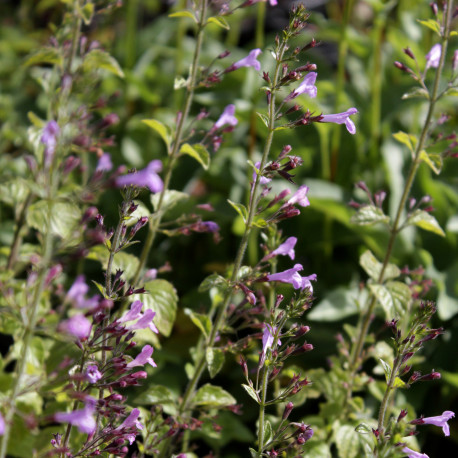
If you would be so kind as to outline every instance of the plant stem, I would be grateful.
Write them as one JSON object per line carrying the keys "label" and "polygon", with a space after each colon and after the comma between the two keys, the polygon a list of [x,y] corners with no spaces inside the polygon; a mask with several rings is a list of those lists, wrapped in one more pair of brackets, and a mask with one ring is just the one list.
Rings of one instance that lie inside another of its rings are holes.
{"label": "plant stem", "polygon": [[[424,149],[436,103],[438,99],[438,94],[440,79],[444,65],[447,46],[450,33],[450,24],[451,12],[453,5],[453,0],[448,0],[444,32],[442,40],[442,51],[439,64],[436,72],[432,90],[430,95],[428,112],[419,138],[412,163],[409,170],[407,178],[390,233],[390,236],[377,283],[381,284],[384,280],[385,271],[391,256],[396,238],[401,228],[401,217],[419,166],[421,162],[420,153]],[[371,321],[371,319],[377,300],[375,296],[371,294],[366,312],[362,322],[361,329],[358,335],[358,339],[352,349],[350,366],[351,370],[350,384],[348,394],[351,395],[352,383],[360,362],[361,354]]]}
{"label": "plant stem", "polygon": [[187,89],[184,107],[178,123],[175,138],[164,173],[164,183],[163,188],[159,196],[155,217],[149,220],[149,231],[141,252],[139,264],[131,284],[135,287],[146,264],[149,253],[157,233],[162,217],[162,206],[164,202],[164,198],[169,186],[174,166],[178,158],[183,134],[183,130],[193,101],[195,87],[199,60],[203,39],[203,34],[206,23],[208,0],[202,0],[202,4],[197,32],[196,45],[191,70],[190,81]]}
{"label": "plant stem", "polygon": [[269,372],[268,368],[264,366],[263,371],[261,385],[261,402],[259,406],[259,411],[258,434],[258,456],[262,457],[264,446],[264,423],[267,389],[268,382]]}

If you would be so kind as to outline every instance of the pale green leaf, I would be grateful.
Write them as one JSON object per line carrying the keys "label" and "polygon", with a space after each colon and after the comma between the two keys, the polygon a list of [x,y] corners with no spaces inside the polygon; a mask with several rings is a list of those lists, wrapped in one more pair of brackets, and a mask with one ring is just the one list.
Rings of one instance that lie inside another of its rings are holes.
{"label": "pale green leaf", "polygon": [[386,362],[381,358],[379,358],[379,360],[383,368],[385,375],[386,382],[389,382],[389,380],[391,376],[392,370],[389,364]]}
{"label": "pale green leaf", "polygon": [[214,24],[224,29],[229,30],[230,28],[230,27],[227,21],[222,17],[211,17],[207,19],[207,24],[210,23]]}
{"label": "pale green leaf", "polygon": [[360,445],[359,436],[354,427],[349,425],[341,425],[335,433],[335,437],[334,441],[336,445],[338,450],[338,454],[339,458],[355,458],[360,457]]}
{"label": "pale green leaf", "polygon": [[[379,281],[380,276],[383,265],[376,258],[370,250],[366,250],[360,257],[360,265],[373,280]],[[385,268],[382,281],[384,281],[388,279],[397,278],[401,273],[399,269],[396,265],[392,264],[387,264]]]}
{"label": "pale green leaf", "polygon": [[197,406],[216,407],[225,407],[236,404],[235,398],[229,393],[220,387],[209,384],[206,384],[200,388],[193,399],[193,405]]}
{"label": "pale green leaf", "polygon": [[415,87],[415,88],[404,94],[403,93],[402,99],[404,100],[412,98],[424,98],[428,100],[429,99],[429,95],[428,91],[423,88],[419,87]]}
{"label": "pale green leaf", "polygon": [[248,216],[248,212],[246,207],[242,204],[237,203],[230,201],[232,200],[227,199],[228,203],[233,207],[242,218],[245,224]]}
{"label": "pale green leaf", "polygon": [[223,366],[225,358],[224,353],[221,349],[209,347],[206,351],[206,357],[207,365],[209,372],[211,378],[214,378]]}
{"label": "pale green leaf", "polygon": [[76,4],[77,6],[78,11],[85,24],[85,25],[89,25],[91,23],[94,12],[94,4],[89,2],[88,2],[81,8],[79,7],[79,3]]}
{"label": "pale green leaf", "polygon": [[194,312],[190,308],[185,308],[184,313],[188,315],[193,323],[199,328],[206,338],[210,335],[212,327],[210,318],[206,315]]}
{"label": "pale green leaf", "polygon": [[385,312],[385,316],[387,320],[391,320],[404,314],[411,300],[411,292],[408,286],[401,282],[392,281],[385,284],[386,285],[372,284],[368,286],[375,296]]}
{"label": "pale green leaf", "polygon": [[105,70],[122,78],[125,76],[119,64],[114,57],[113,57],[108,53],[99,49],[93,49],[86,55],[83,64],[83,69],[87,72],[93,71],[95,69],[101,69]]}
{"label": "pale green leaf", "polygon": [[43,48],[29,56],[26,61],[24,65],[29,66],[40,64],[51,64],[61,66],[63,65],[63,59],[62,55],[58,49],[51,47],[46,47],[48,48]]}
{"label": "pale green leaf", "polygon": [[219,288],[228,286],[227,285],[227,281],[225,278],[218,274],[214,273],[204,279],[202,283],[200,285],[198,291],[200,292],[204,292],[211,289],[215,287]]}
{"label": "pale green leaf", "polygon": [[420,153],[419,157],[421,161],[425,162],[433,171],[436,175],[440,174],[443,164],[443,160],[441,155],[436,153],[428,153],[424,150],[423,149]]}
{"label": "pale green leaf", "polygon": [[198,143],[191,146],[190,144],[186,143],[181,146],[180,150],[180,154],[184,154],[188,155],[192,157],[201,164],[204,169],[207,170],[209,166],[210,162],[210,157],[209,153],[206,148],[202,145]]}
{"label": "pale green leaf", "polygon": [[170,14],[169,15],[170,18],[177,18],[184,17],[192,19],[195,23],[199,23],[198,22],[194,14],[189,11],[183,10],[184,11],[180,11]]}
{"label": "pale green leaf", "polygon": [[416,137],[414,135],[410,135],[404,132],[400,131],[394,134],[393,133],[393,137],[399,142],[407,146],[412,154],[414,151],[417,141]]}
{"label": "pale green leaf", "polygon": [[445,237],[445,233],[440,226],[436,219],[429,213],[422,210],[418,209],[409,216],[406,222],[406,225],[415,225],[423,229],[434,233],[441,236]]}
{"label": "pale green leaf", "polygon": [[259,397],[253,387],[250,386],[245,384],[242,384],[242,386],[246,391],[250,397],[256,401],[258,404],[260,401]]}
{"label": "pale green leaf", "polygon": [[161,385],[150,385],[147,390],[142,393],[133,400],[136,405],[159,405],[163,407],[165,412],[170,415],[174,415],[177,413],[176,402],[176,397],[169,388]]}
{"label": "pale green leaf", "polygon": [[362,225],[369,225],[379,223],[384,223],[388,224],[390,220],[389,216],[385,215],[382,209],[374,205],[364,205],[358,209],[356,213],[351,217],[351,222],[355,224]]}
{"label": "pale green leaf", "polygon": [[440,36],[441,36],[441,27],[438,21],[432,20],[434,19],[423,20],[419,20],[417,19],[418,22],[424,26],[428,28],[436,33]]}
{"label": "pale green leaf", "polygon": [[269,121],[267,117],[267,116],[264,115],[258,112],[256,112],[256,114],[262,121],[266,127],[269,127]]}
{"label": "pale green leaf", "polygon": [[[122,270],[124,279],[132,279],[135,274],[139,261],[137,257],[128,253],[122,251],[115,254],[112,266],[112,272],[116,272],[116,270]],[[87,259],[96,260],[101,263],[102,267],[106,268],[108,261],[109,256],[109,252],[107,248],[103,246],[99,245],[92,248],[87,255]]]}
{"label": "pale green leaf", "polygon": [[[162,202],[161,207],[161,211],[165,213],[167,211],[171,209],[180,202],[188,199],[189,195],[183,192],[174,190],[166,190]],[[160,198],[160,192],[155,194],[151,194],[150,197],[151,202],[155,211],[158,211],[158,207]]]}
{"label": "pale green leaf", "polygon": [[146,119],[142,120],[142,122],[152,129],[158,133],[166,144],[167,145],[167,149],[169,149],[171,141],[171,135],[170,128],[159,121],[155,119]]}

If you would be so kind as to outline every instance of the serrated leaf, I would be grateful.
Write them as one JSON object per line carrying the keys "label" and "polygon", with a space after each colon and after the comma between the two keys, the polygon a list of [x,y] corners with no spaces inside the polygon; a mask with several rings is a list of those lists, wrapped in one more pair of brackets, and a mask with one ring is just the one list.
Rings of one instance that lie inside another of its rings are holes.
{"label": "serrated leaf", "polygon": [[417,20],[419,23],[428,28],[436,33],[440,36],[441,36],[441,28],[439,22],[432,19],[427,19],[429,20]]}
{"label": "serrated leaf", "polygon": [[105,70],[122,78],[124,78],[124,74],[119,64],[114,57],[113,57],[108,53],[99,49],[93,49],[86,55],[83,64],[83,68],[87,73],[95,69],[101,69]]}
{"label": "serrated leaf", "polygon": [[[164,212],[168,211],[181,201],[189,199],[189,195],[183,192],[174,190],[166,190],[162,202],[161,207],[161,211]],[[160,192],[155,194],[151,194],[150,197],[151,202],[155,211],[158,211],[158,206],[160,198]]]}
{"label": "serrated leaf", "polygon": [[250,386],[245,384],[242,384],[242,386],[246,391],[250,397],[256,401],[258,404],[260,401],[256,392],[253,387]]}
{"label": "serrated leaf", "polygon": [[336,445],[338,450],[338,454],[339,458],[356,458],[360,456],[360,445],[359,436],[354,427],[349,425],[341,425],[335,433],[335,437],[334,441]]}
{"label": "serrated leaf", "polygon": [[202,314],[194,312],[191,309],[187,308],[184,311],[186,315],[190,317],[191,321],[199,328],[206,338],[210,335],[212,327],[211,321],[207,315]]}
{"label": "serrated leaf", "polygon": [[384,310],[386,319],[391,320],[403,315],[411,299],[411,293],[409,287],[405,284],[401,282],[397,282],[388,282],[384,285],[374,284],[368,286],[373,293]]}
{"label": "serrated leaf", "polygon": [[36,229],[43,234],[50,230],[52,234],[66,240],[71,238],[75,230],[80,227],[80,223],[82,214],[82,209],[78,206],[70,203],[58,202],[53,202],[49,221],[49,207],[47,201],[42,200],[35,203],[30,206],[27,213],[27,224]]}
{"label": "serrated leaf", "polygon": [[388,224],[390,221],[390,217],[384,214],[383,210],[378,207],[374,205],[366,205],[359,208],[355,214],[351,218],[351,222],[355,224],[362,225],[369,225],[379,223],[384,223]]}
{"label": "serrated leaf", "polygon": [[409,216],[406,222],[406,225],[414,225],[419,227],[423,229],[437,234],[441,236],[445,237],[445,233],[440,226],[436,219],[429,213],[419,209],[412,213],[414,214]]}
{"label": "serrated leaf", "polygon": [[428,153],[424,150],[421,150],[419,158],[424,162],[432,169],[434,173],[438,175],[441,171],[442,169],[443,161],[441,155],[436,153]]}
{"label": "serrated leaf", "polygon": [[235,398],[229,393],[220,387],[218,386],[214,386],[210,384],[206,384],[199,389],[193,399],[193,404],[196,406],[219,407],[224,407],[236,404]]}
{"label": "serrated leaf", "polygon": [[225,358],[224,352],[221,349],[209,347],[206,351],[206,359],[207,365],[209,372],[211,378],[214,378],[223,366]]}
{"label": "serrated leaf", "polygon": [[[379,281],[380,276],[383,265],[376,258],[370,250],[366,250],[361,256],[359,261],[361,266],[372,279],[376,281]],[[383,281],[388,279],[397,278],[401,273],[399,269],[396,265],[388,263],[385,268],[383,277]]]}
{"label": "serrated leaf", "polygon": [[43,48],[28,57],[24,64],[26,66],[30,66],[38,64],[51,64],[61,66],[63,65],[63,58],[60,52],[57,48],[47,47],[48,48]]}
{"label": "serrated leaf", "polygon": [[194,14],[193,15],[190,11],[182,10],[184,11],[180,11],[170,14],[169,15],[170,18],[175,18],[184,17],[192,19],[195,23],[199,23],[198,22]]}
{"label": "serrated leaf", "polygon": [[414,153],[414,150],[417,143],[417,139],[414,135],[410,135],[404,132],[400,131],[394,134],[393,133],[393,137],[399,142],[407,146],[412,154]]}
{"label": "serrated leaf", "polygon": [[386,382],[388,383],[391,376],[392,370],[389,364],[386,362],[381,358],[379,358],[379,360],[381,364],[385,374]]}
{"label": "serrated leaf", "polygon": [[171,140],[171,135],[170,128],[159,121],[155,119],[145,119],[141,121],[159,134],[166,144],[167,146],[168,151],[170,146]]}
{"label": "serrated leaf", "polygon": [[210,17],[209,19],[208,17],[207,24],[212,23],[224,29],[229,30],[230,28],[230,27],[227,21],[222,17]]}
{"label": "serrated leaf", "polygon": [[165,280],[161,279],[155,279],[145,284],[144,286],[147,292],[146,294],[140,294],[131,296],[133,300],[139,300],[143,303],[145,308],[151,308],[156,314],[153,321],[160,333],[166,337],[168,337],[171,333],[176,317],[178,298],[176,291],[172,284]]}
{"label": "serrated leaf", "polygon": [[200,292],[204,292],[209,290],[214,287],[223,287],[227,286],[227,282],[225,278],[218,274],[214,273],[204,279],[202,283],[199,286],[198,291]]}
{"label": "serrated leaf", "polygon": [[233,207],[242,218],[245,224],[248,216],[248,212],[246,207],[242,204],[237,203],[230,201],[232,200],[227,199],[228,203]]}
{"label": "serrated leaf", "polygon": [[429,100],[429,92],[423,88],[419,87],[416,87],[404,94],[403,93],[402,99],[404,100],[417,97],[422,98]]}
{"label": "serrated leaf", "polygon": [[262,121],[267,128],[269,127],[269,121],[267,117],[267,116],[264,115],[258,112],[256,112],[256,114]]}
{"label": "serrated leaf", "polygon": [[188,155],[192,157],[201,164],[204,169],[207,170],[209,166],[210,162],[210,157],[209,153],[206,148],[202,145],[198,143],[191,146],[190,144],[186,143],[181,146],[180,150],[180,154],[184,154]]}

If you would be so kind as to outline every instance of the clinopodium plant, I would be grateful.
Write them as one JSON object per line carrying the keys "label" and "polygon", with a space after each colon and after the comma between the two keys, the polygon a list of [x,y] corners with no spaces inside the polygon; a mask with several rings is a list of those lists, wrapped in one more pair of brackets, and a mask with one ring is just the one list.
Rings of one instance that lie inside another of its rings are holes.
{"label": "clinopodium plant", "polygon": [[[0,263],[0,323],[2,357],[0,361],[0,458],[109,456],[162,457],[427,457],[433,432],[424,425],[439,426],[447,437],[454,430],[451,389],[457,386],[450,331],[440,320],[452,320],[458,308],[450,290],[456,289],[456,245],[456,140],[453,98],[457,93],[456,8],[451,0],[424,6],[412,1],[329,2],[324,10],[310,11],[301,2],[269,0],[116,1],[112,0],[68,0],[35,2],[6,2],[0,41],[1,88]],[[442,383],[442,397],[427,386]]]}

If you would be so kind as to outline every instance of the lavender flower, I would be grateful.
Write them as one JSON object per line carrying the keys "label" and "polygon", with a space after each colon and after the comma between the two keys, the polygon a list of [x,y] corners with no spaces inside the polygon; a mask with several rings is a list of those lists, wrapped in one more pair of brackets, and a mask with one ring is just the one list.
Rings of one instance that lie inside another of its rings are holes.
{"label": "lavender flower", "polygon": [[317,76],[317,72],[309,72],[304,78],[302,82],[287,98],[288,101],[295,98],[301,94],[306,93],[309,97],[314,98],[317,96],[317,89],[315,83]]}
{"label": "lavender flower", "polygon": [[295,237],[289,237],[285,242],[280,245],[274,250],[272,251],[271,256],[280,255],[288,255],[293,261],[295,257],[295,254],[294,247],[297,242],[297,238]]}
{"label": "lavender flower", "polygon": [[442,428],[445,436],[450,436],[450,430],[449,426],[447,422],[456,415],[453,411],[444,411],[442,415],[417,419],[412,421],[411,424],[417,425],[428,424],[434,425]]}
{"label": "lavender flower", "polygon": [[234,116],[235,112],[235,104],[231,104],[226,106],[221,115],[214,125],[214,129],[217,129],[222,127],[227,124],[231,126],[234,126],[238,124],[238,119]]}
{"label": "lavender flower", "polygon": [[[263,185],[264,185],[270,182],[271,180],[272,179],[262,176],[260,178],[260,184]],[[254,170],[252,177],[253,182],[255,182],[257,174],[256,170],[255,172]],[[261,164],[259,161],[255,163],[255,167],[259,170]]]}
{"label": "lavender flower", "polygon": [[350,108],[345,112],[335,114],[321,115],[319,121],[320,122],[328,123],[345,124],[347,129],[349,133],[354,134],[356,133],[356,129],[355,125],[351,119],[348,117],[359,112],[356,108]]}
{"label": "lavender flower", "polygon": [[1,413],[0,414],[0,435],[1,437],[4,433],[5,429],[5,422],[3,417]]}
{"label": "lavender flower", "polygon": [[142,430],[143,426],[138,420],[140,413],[139,409],[134,408],[126,419],[124,420],[122,424],[112,431],[115,432],[125,434],[125,437],[129,442],[131,444],[135,441],[136,433],[132,431],[135,427],[138,430]]}
{"label": "lavender flower", "polygon": [[95,383],[102,378],[102,373],[97,369],[99,368],[95,365],[89,365],[86,369],[85,376],[85,380],[89,382],[90,383]]}
{"label": "lavender flower", "polygon": [[125,313],[122,317],[118,319],[118,323],[123,323],[135,320],[139,320],[136,323],[126,326],[128,330],[133,330],[144,329],[148,326],[153,332],[158,333],[158,331],[156,327],[152,321],[156,314],[153,310],[147,309],[144,314],[141,312],[143,305],[141,301],[137,300],[132,303],[129,311]]}
{"label": "lavender flower", "polygon": [[89,290],[89,286],[85,283],[85,279],[84,275],[78,275],[75,281],[68,291],[66,297],[66,298],[72,302],[75,307],[80,308],[86,308],[90,310],[94,309],[98,305],[99,301],[99,297],[96,295],[89,299],[86,299],[85,296]]}
{"label": "lavender flower", "polygon": [[154,160],[149,163],[145,169],[116,178],[116,186],[119,187],[129,186],[131,185],[141,187],[147,187],[151,192],[156,193],[162,191],[163,187],[163,183],[157,172],[160,172],[162,169],[162,164],[160,160]]}
{"label": "lavender flower", "polygon": [[139,355],[133,360],[129,363],[128,363],[126,367],[128,368],[132,368],[138,366],[142,366],[147,363],[154,367],[158,367],[154,361],[151,357],[152,354],[154,349],[149,345],[145,345]]}
{"label": "lavender flower", "polygon": [[227,73],[238,69],[242,67],[253,67],[259,72],[261,68],[260,62],[256,59],[262,51],[258,48],[251,50],[248,56],[236,62],[224,71]]}
{"label": "lavender flower", "polygon": [[435,44],[431,49],[426,56],[426,62],[425,71],[429,69],[430,68],[437,68],[439,65],[442,49],[441,44]]}
{"label": "lavender flower", "polygon": [[[269,323],[265,323],[265,327],[262,338],[262,350],[259,363],[261,367],[264,365],[266,353],[268,349],[273,347],[275,333],[277,332],[277,327],[273,328]],[[281,345],[281,342],[278,338],[277,343],[279,345]]]}
{"label": "lavender flower", "polygon": [[75,337],[80,340],[83,340],[88,338],[90,334],[92,325],[90,321],[82,314],[78,314],[62,322],[59,326],[59,330],[68,334]]}
{"label": "lavender flower", "polygon": [[88,402],[83,409],[67,413],[68,412],[60,412],[55,414],[54,417],[55,421],[63,423],[69,423],[78,428],[80,432],[90,434],[94,432],[96,428],[96,422],[93,415],[95,411],[95,399],[91,398],[91,402]]}
{"label": "lavender flower", "polygon": [[306,277],[302,277],[298,272],[304,269],[301,264],[297,264],[292,268],[279,273],[271,274],[267,275],[268,281],[279,281],[279,282],[292,284],[294,288],[302,290],[308,287],[310,291],[313,295],[313,288],[310,281],[316,281],[316,273]]}
{"label": "lavender flower", "polygon": [[47,169],[50,166],[54,155],[57,143],[57,138],[60,134],[60,130],[59,126],[55,120],[51,120],[44,127],[42,136],[40,141],[45,145],[44,154],[44,164]]}
{"label": "lavender flower", "polygon": [[300,206],[305,207],[310,205],[310,203],[307,197],[306,196],[309,190],[309,186],[303,185],[298,188],[298,189],[288,201],[283,206],[298,204]]}
{"label": "lavender flower", "polygon": [[407,457],[410,458],[428,458],[430,457],[426,454],[425,454],[418,452],[412,450],[406,446],[402,449],[402,452],[409,456]]}
{"label": "lavender flower", "polygon": [[111,160],[111,157],[109,153],[104,153],[99,159],[96,167],[96,171],[109,171],[113,168],[113,164]]}

